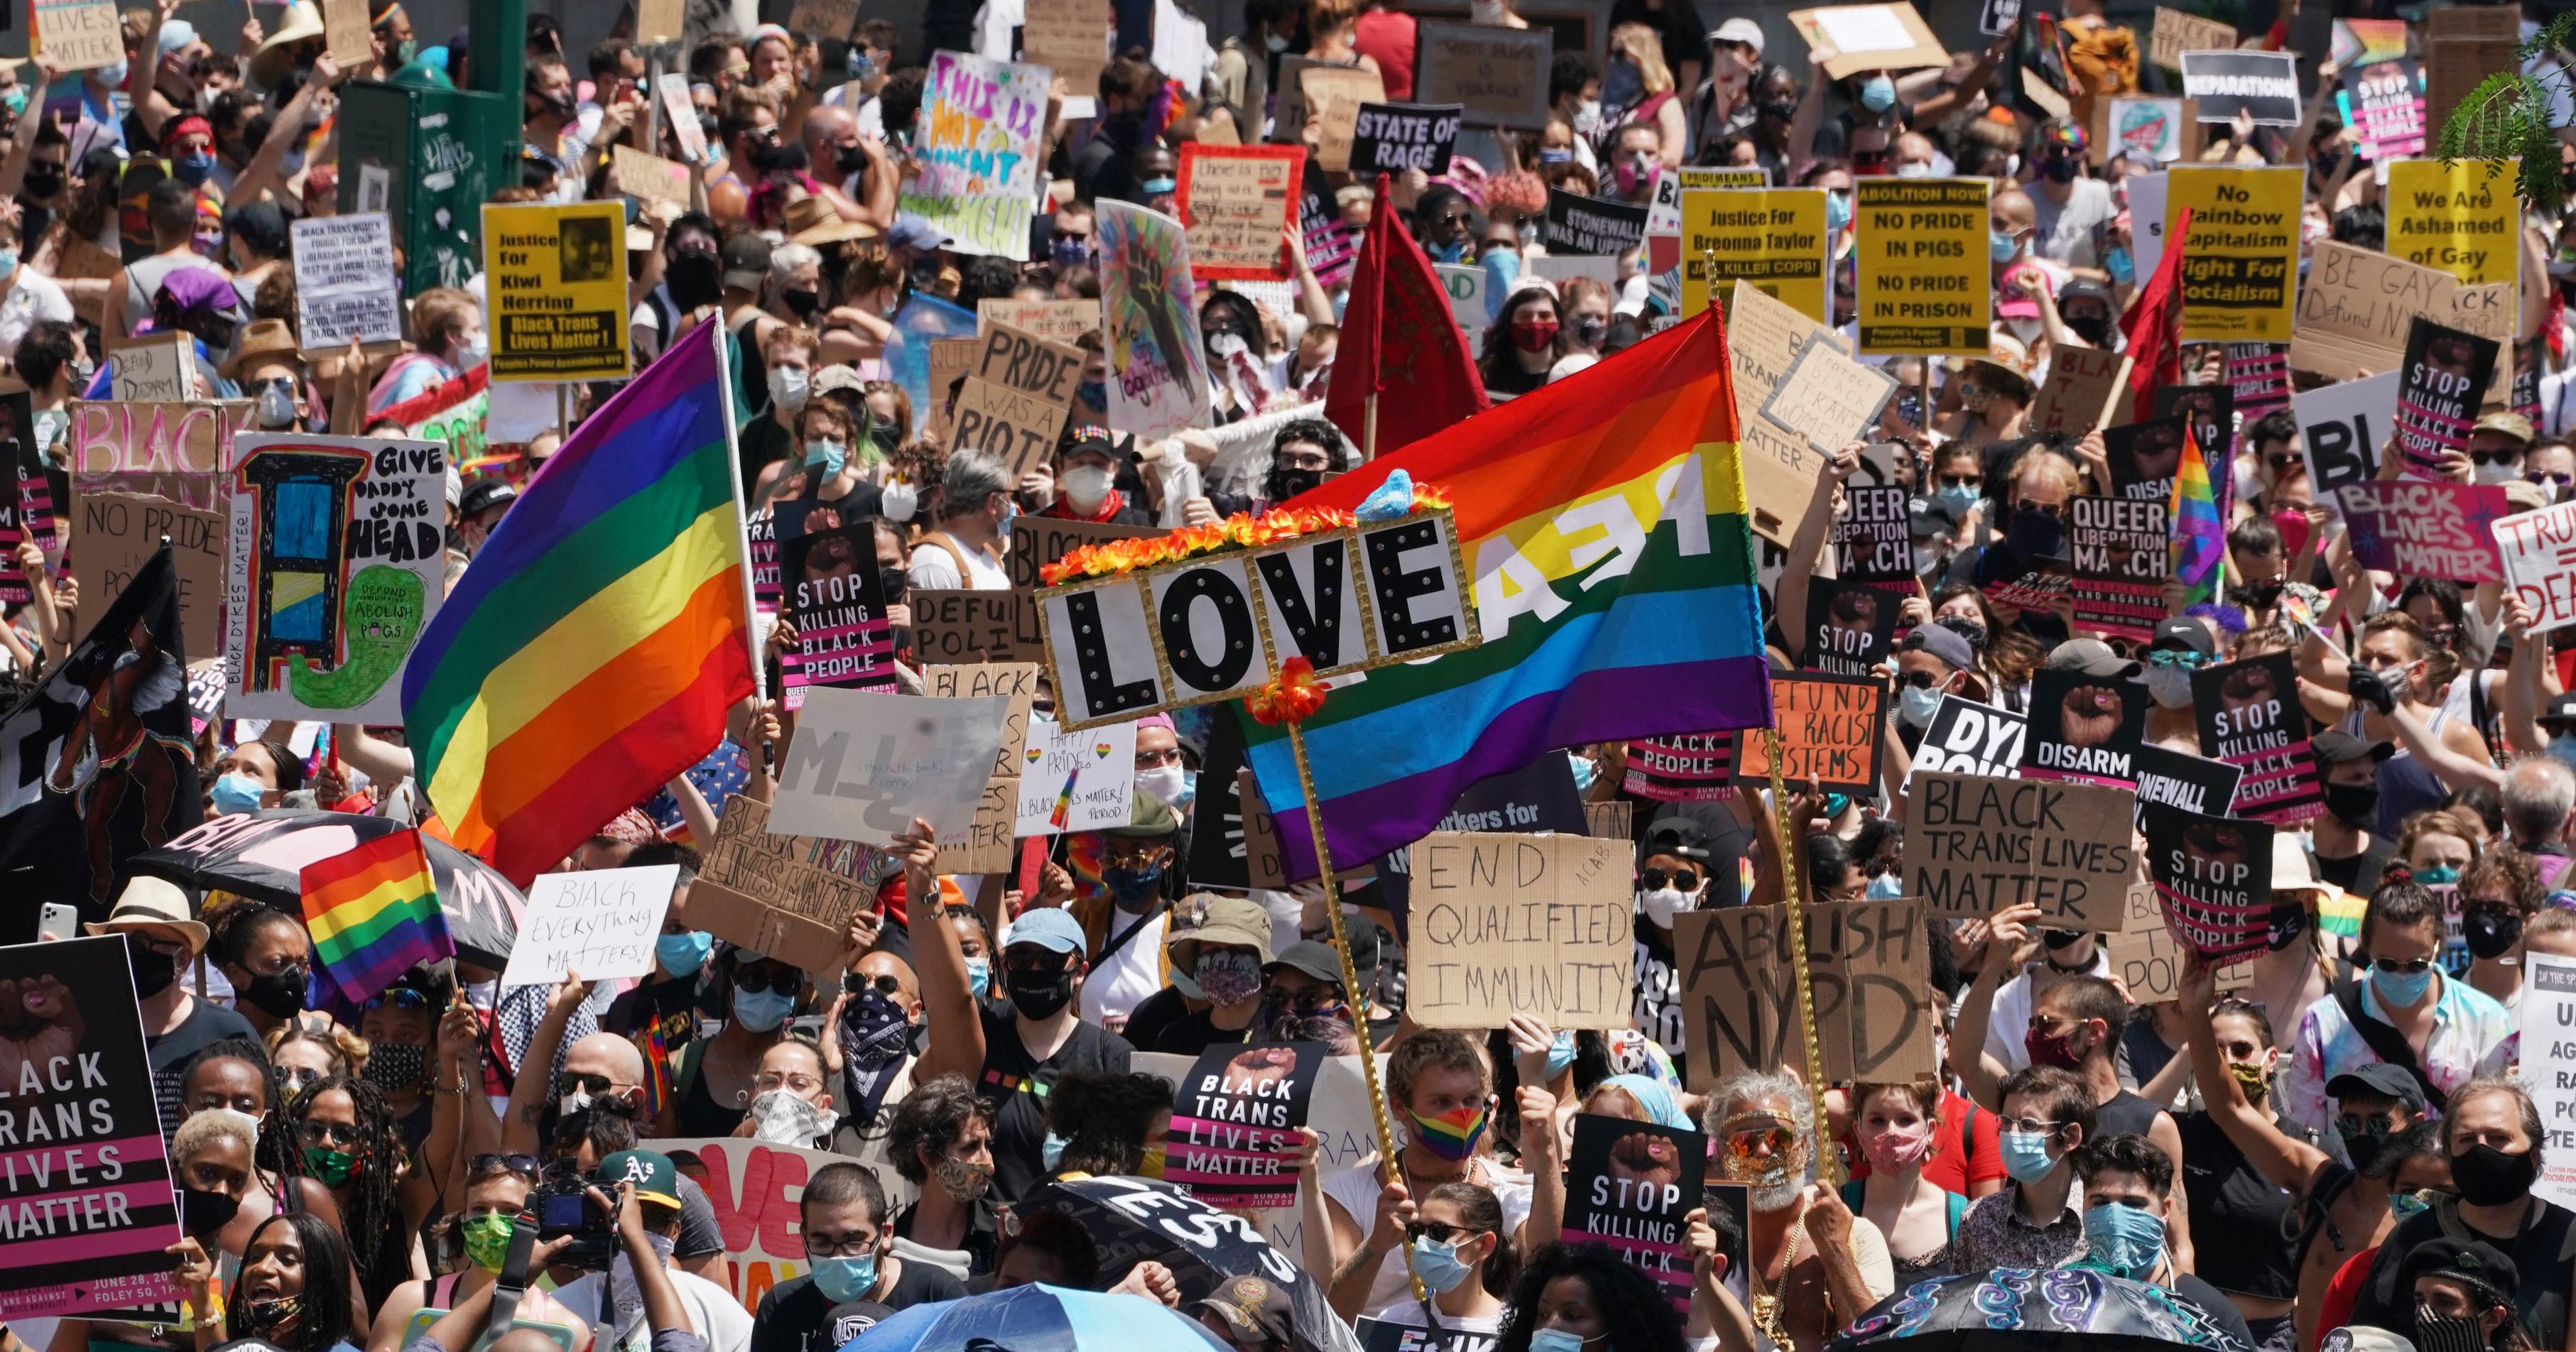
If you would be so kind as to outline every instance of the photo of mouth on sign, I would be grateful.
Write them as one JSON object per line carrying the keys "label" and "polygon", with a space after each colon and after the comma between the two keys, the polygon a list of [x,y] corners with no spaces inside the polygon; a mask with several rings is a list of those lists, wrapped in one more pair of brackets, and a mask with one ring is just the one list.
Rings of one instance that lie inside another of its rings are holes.
{"label": "photo of mouth on sign", "polygon": [[2267,823],[2199,815],[2158,804],[2143,810],[2149,866],[2169,930],[2179,943],[2214,963],[2266,950],[2270,919],[2273,827]]}

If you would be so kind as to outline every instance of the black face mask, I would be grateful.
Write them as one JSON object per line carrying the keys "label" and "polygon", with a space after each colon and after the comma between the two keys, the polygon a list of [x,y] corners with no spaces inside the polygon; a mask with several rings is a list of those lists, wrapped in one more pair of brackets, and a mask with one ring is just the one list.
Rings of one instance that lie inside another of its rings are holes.
{"label": "black face mask", "polygon": [[1758,107],[1760,116],[1783,123],[1794,121],[1798,106],[1797,100],[1792,99],[1767,100]]}
{"label": "black face mask", "polygon": [[138,935],[129,932],[126,937],[135,993],[139,999],[149,999],[171,986],[178,977],[179,960],[147,946]]}
{"label": "black face mask", "polygon": [[2227,599],[2234,604],[2261,609],[2268,609],[2277,603],[2285,585],[2280,581],[2250,586],[2231,586],[2227,588]]}
{"label": "black face mask", "polygon": [[721,265],[718,256],[711,251],[690,249],[678,252],[666,260],[665,281],[674,304],[683,310],[692,310],[717,303],[721,295]]}
{"label": "black face mask", "polygon": [[2323,788],[2323,802],[2329,813],[2349,825],[2366,828],[2376,824],[2380,791],[2376,784],[2345,784],[2327,783]]}
{"label": "black face mask", "polygon": [[177,1194],[180,1222],[185,1233],[201,1240],[210,1240],[236,1217],[240,1206],[239,1200],[225,1193],[184,1186]]}
{"label": "black face mask", "polygon": [[901,604],[906,596],[908,585],[908,573],[905,567],[888,565],[879,568],[881,586],[886,604]]}
{"label": "black face mask", "polygon": [[51,197],[62,191],[66,182],[66,172],[58,167],[35,165],[26,170],[22,180],[28,195],[39,198]]}
{"label": "black face mask", "polygon": [[2014,510],[2009,518],[2006,530],[2006,542],[2015,557],[2025,561],[2059,557],[2064,552],[2065,538],[2062,521],[2046,512]]}
{"label": "black face mask", "polygon": [[274,975],[261,975],[235,988],[241,999],[273,1017],[283,1019],[292,1017],[303,1010],[309,982],[309,973],[301,967],[294,967]]}
{"label": "black face mask", "polygon": [[836,155],[836,164],[844,175],[855,174],[863,170],[869,162],[867,154],[863,146],[855,144],[839,148]]}
{"label": "black face mask", "polygon": [[820,307],[820,292],[813,290],[788,290],[781,293],[782,303],[800,319],[810,318]]}
{"label": "black face mask", "polygon": [[2346,1119],[2337,1118],[2336,1129],[2354,1169],[2366,1174],[2383,1152],[2389,1140],[2384,1121],[2373,1120],[2356,1130]]}
{"label": "black face mask", "polygon": [[2496,1206],[2526,1198],[2539,1169],[2531,1150],[2510,1153],[2479,1143],[2451,1159],[2453,1180],[2459,1196],[2466,1204]]}
{"label": "black face mask", "polygon": [[2280,951],[2297,944],[2308,929],[2308,917],[2303,906],[2296,904],[2276,904],[2270,910],[2267,923],[2266,944],[2268,951]]}
{"label": "black face mask", "polygon": [[2462,918],[2462,933],[2465,946],[2477,958],[2492,960],[2505,954],[2521,936],[2523,922],[2520,914],[2505,911],[2481,910],[2467,913]]}
{"label": "black face mask", "polygon": [[1005,988],[1012,1004],[1019,1014],[1034,1021],[1045,1020],[1061,1010],[1073,997],[1074,973],[1069,967],[1054,970],[1032,969],[1013,970],[1006,975]]}
{"label": "black face mask", "polygon": [[1269,474],[1266,487],[1269,501],[1276,504],[1319,487],[1322,482],[1323,470],[1275,468]]}
{"label": "black face mask", "polygon": [[2079,317],[2066,317],[2065,322],[2067,327],[2088,342],[2100,346],[2107,340],[2111,327],[2109,319],[2103,316],[2087,315]]}
{"label": "black face mask", "polygon": [[2050,951],[2060,951],[2073,946],[2085,938],[2088,931],[2048,929],[2043,931],[2042,939],[2045,945]]}

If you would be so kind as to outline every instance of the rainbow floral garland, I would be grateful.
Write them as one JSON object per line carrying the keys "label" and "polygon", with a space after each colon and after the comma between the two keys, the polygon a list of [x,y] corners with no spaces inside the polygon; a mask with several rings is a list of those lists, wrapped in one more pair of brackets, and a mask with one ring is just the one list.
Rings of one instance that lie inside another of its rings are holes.
{"label": "rainbow floral garland", "polygon": [[[1041,579],[1048,586],[1112,576],[1230,550],[1255,548],[1349,527],[1364,519],[1381,519],[1373,508],[1380,495],[1374,493],[1358,514],[1334,508],[1278,508],[1257,517],[1240,513],[1217,522],[1185,527],[1164,536],[1108,541],[1071,550],[1058,562],[1041,566]],[[1429,485],[1411,489],[1410,505],[1385,516],[1450,506],[1444,492]]]}

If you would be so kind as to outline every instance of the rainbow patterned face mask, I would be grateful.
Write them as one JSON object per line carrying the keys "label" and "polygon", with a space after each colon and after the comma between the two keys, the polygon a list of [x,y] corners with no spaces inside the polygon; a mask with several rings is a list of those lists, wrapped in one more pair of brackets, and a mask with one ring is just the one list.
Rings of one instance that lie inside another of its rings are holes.
{"label": "rainbow patterned face mask", "polygon": [[1413,1124],[1415,1140],[1441,1158],[1454,1161],[1466,1159],[1472,1155],[1488,1124],[1488,1105],[1480,1103],[1431,1116],[1407,1113]]}

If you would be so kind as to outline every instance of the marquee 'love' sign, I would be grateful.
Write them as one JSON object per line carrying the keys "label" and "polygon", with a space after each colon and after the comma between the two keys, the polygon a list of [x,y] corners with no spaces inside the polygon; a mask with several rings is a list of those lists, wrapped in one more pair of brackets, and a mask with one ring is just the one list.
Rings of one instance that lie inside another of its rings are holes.
{"label": "marquee 'love' sign", "polygon": [[1241,697],[1269,681],[1281,662],[1303,655],[1324,678],[1473,646],[1480,641],[1452,514],[1428,509],[1392,520],[1363,522],[1265,546],[1216,552],[1170,564],[1046,589],[1038,593],[1046,661],[1065,730],[1140,718],[1174,708]]}

